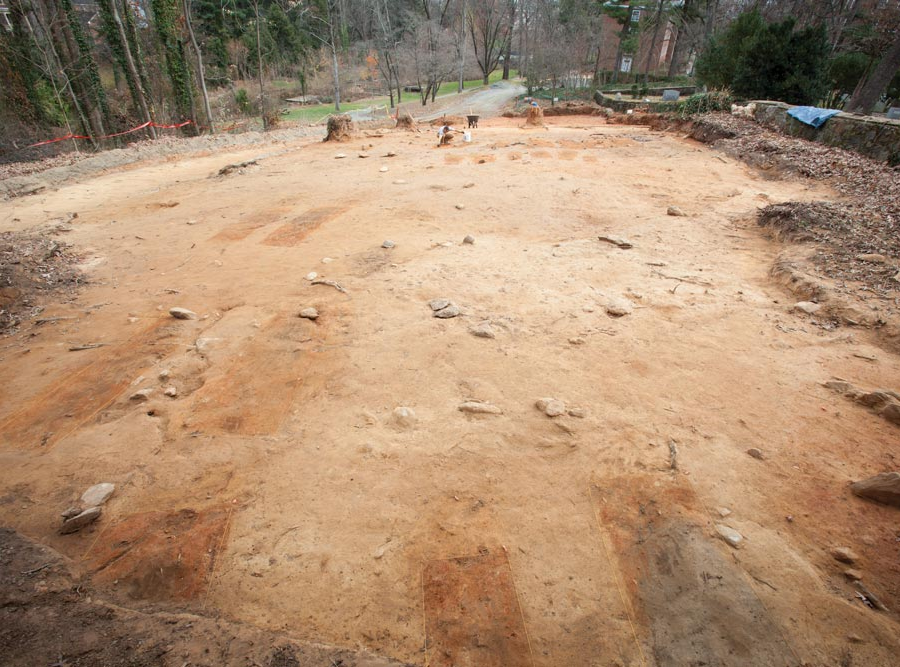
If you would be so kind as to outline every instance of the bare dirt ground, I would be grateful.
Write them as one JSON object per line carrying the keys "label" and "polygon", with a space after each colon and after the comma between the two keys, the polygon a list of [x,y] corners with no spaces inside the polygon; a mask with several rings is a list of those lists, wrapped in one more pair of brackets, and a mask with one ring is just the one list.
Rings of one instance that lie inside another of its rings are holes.
{"label": "bare dirt ground", "polygon": [[[89,282],[74,302],[47,307],[41,317],[72,317],[21,329],[0,347],[0,501],[5,525],[65,555],[74,574],[53,591],[89,590],[92,598],[129,614],[152,648],[164,614],[191,614],[216,625],[218,647],[240,632],[276,633],[308,651],[321,643],[417,665],[476,666],[897,665],[900,536],[896,510],[851,496],[847,483],[897,466],[898,428],[821,385],[835,375],[866,387],[896,388],[900,360],[865,329],[818,326],[815,318],[791,311],[795,298],[769,275],[781,247],[756,226],[756,210],[774,202],[834,199],[837,194],[806,180],[773,178],[680,136],[574,116],[547,119],[548,129],[522,130],[520,119],[485,122],[470,142],[438,150],[433,133],[387,132],[337,146],[308,139],[145,163],[0,204],[0,231],[28,230],[77,212],[65,239],[79,250]],[[14,641],[54,626],[25,620],[58,575],[55,568],[12,577],[18,589],[0,612],[20,619],[2,639],[14,664],[293,665],[357,664],[352,654],[273,653],[277,635],[252,635],[265,651],[204,652],[181,645],[138,662],[82,648],[50,629],[45,640]],[[74,535],[58,535],[59,514],[90,485],[104,480],[118,485],[98,522]],[[868,607],[830,552],[835,547],[850,547],[865,588],[891,611]],[[435,319],[427,302],[440,297],[459,305],[461,317]],[[545,396],[562,400],[572,413],[550,418],[534,406]],[[457,408],[468,401],[489,402],[502,414],[470,414]],[[738,531],[745,538],[736,550],[718,537],[716,523]],[[166,313],[173,305],[192,309],[199,320],[175,320]],[[219,178],[221,167],[263,156],[257,163]],[[630,249],[597,240],[600,235],[628,238]],[[305,279],[311,271],[347,290]],[[488,321],[493,339],[469,333]],[[307,306],[319,310],[315,321],[296,316]],[[145,402],[129,399],[139,389],[154,389]],[[632,312],[612,318],[613,305]]]}

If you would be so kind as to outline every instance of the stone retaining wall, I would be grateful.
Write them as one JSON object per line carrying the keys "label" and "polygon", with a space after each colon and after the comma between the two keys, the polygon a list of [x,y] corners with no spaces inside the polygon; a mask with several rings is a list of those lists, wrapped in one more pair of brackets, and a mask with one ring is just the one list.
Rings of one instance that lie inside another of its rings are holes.
{"label": "stone retaining wall", "polygon": [[842,113],[830,119],[821,127],[817,129],[800,122],[787,114],[792,105],[774,101],[757,101],[754,117],[760,123],[778,130],[785,134],[802,138],[853,151],[893,166],[900,165],[900,121]]}

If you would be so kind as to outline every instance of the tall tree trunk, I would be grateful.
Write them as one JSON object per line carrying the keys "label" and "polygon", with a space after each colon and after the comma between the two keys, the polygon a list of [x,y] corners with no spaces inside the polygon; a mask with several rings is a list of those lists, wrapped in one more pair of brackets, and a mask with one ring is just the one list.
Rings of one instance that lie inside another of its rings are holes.
{"label": "tall tree trunk", "polygon": [[663,6],[663,0],[657,0],[657,11],[653,23],[653,34],[645,66],[643,79],[645,84],[648,82],[650,69],[655,59],[658,65],[658,57],[654,54],[660,28],[660,21],[662,16]]}
{"label": "tall tree trunk", "polygon": [[898,31],[893,41],[878,64],[861,85],[857,89],[846,105],[845,110],[854,113],[870,114],[876,103],[900,68],[900,31]]}
{"label": "tall tree trunk", "polygon": [[[146,96],[141,87],[141,82],[128,42],[124,26],[120,16],[116,0],[99,0],[101,12],[107,15],[107,19],[110,23],[107,37],[110,43],[110,47],[125,72],[127,85],[131,93],[135,108],[141,115],[142,121],[146,123],[154,121],[147,105]],[[147,132],[151,139],[156,139],[156,132],[152,125],[147,127]]]}
{"label": "tall tree trunk", "polygon": [[256,41],[258,80],[260,95],[260,111],[264,131],[268,129],[268,107],[265,94],[264,83],[263,64],[261,50],[261,33],[259,7],[259,0],[254,0],[254,6],[256,29]]}
{"label": "tall tree trunk", "polygon": [[[631,25],[632,5],[631,0],[628,0],[627,15],[619,37],[613,74],[612,79],[612,83],[618,83],[622,60],[624,54],[623,49],[623,43],[629,35],[631,30]],[[634,67],[633,61],[631,66]]]}
{"label": "tall tree trunk", "polygon": [[213,117],[210,106],[208,93],[205,81],[205,74],[202,55],[200,48],[196,39],[191,20],[191,13],[190,0],[183,0],[184,12],[186,25],[191,42],[197,58],[198,66],[198,75],[204,107],[207,118],[210,133],[215,134]]}

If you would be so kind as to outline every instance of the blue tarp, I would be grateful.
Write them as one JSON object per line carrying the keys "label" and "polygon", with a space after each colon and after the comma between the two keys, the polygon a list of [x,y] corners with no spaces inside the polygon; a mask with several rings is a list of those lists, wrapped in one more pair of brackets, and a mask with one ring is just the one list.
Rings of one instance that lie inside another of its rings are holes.
{"label": "blue tarp", "polygon": [[840,110],[827,109],[805,106],[799,106],[787,110],[789,115],[802,122],[815,128],[821,127],[830,118],[840,113]]}

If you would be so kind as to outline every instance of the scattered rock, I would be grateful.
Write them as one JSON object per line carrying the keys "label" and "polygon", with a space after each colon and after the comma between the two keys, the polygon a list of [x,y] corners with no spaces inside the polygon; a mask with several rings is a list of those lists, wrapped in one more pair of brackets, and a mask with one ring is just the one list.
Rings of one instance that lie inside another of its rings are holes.
{"label": "scattered rock", "polygon": [[387,551],[392,545],[391,542],[393,538],[388,538],[386,542],[381,545],[374,551],[373,556],[374,559],[381,559]]}
{"label": "scattered rock", "polygon": [[723,518],[727,517],[728,516],[732,514],[731,510],[725,507],[716,508],[719,515]]}
{"label": "scattered rock", "polygon": [[463,244],[468,244],[470,245],[475,244],[475,238],[471,235],[466,235],[463,240]]}
{"label": "scattered rock", "polygon": [[576,418],[586,418],[586,410],[582,408],[570,408],[567,412],[569,416]]}
{"label": "scattered rock", "polygon": [[683,217],[687,215],[679,207],[675,206],[669,206],[667,210],[667,215],[677,217]]}
{"label": "scattered rock", "polygon": [[394,409],[392,415],[392,419],[395,424],[403,428],[411,428],[416,424],[417,418],[413,409],[403,406],[401,406]]}
{"label": "scattered rock", "polygon": [[361,159],[366,159],[370,157],[370,156],[368,153],[362,152],[358,154],[358,157]]}
{"label": "scattered rock", "polygon": [[153,388],[145,388],[135,392],[130,396],[130,400],[133,401],[140,402],[148,400],[150,395],[153,393]]}
{"label": "scattered rock", "polygon": [[75,516],[65,520],[59,530],[59,534],[68,534],[76,532],[98,519],[102,512],[101,507],[90,507]]}
{"label": "scattered rock", "polygon": [[71,507],[67,509],[61,513],[61,517],[65,520],[65,519],[69,519],[79,514],[83,511],[80,505],[75,507]]}
{"label": "scattered rock", "polygon": [[723,524],[716,524],[715,527],[719,536],[731,546],[737,549],[743,541],[743,536],[735,530]]}
{"label": "scattered rock", "polygon": [[503,411],[498,407],[492,404],[478,401],[466,401],[458,406],[458,410],[466,413],[475,414],[489,414],[498,415],[503,414]]}
{"label": "scattered rock", "polygon": [[198,319],[197,314],[187,309],[178,307],[174,307],[169,310],[169,314],[174,318],[184,320],[194,320]]}
{"label": "scattered rock", "polygon": [[452,303],[447,299],[440,298],[431,300],[428,304],[430,308],[434,311],[438,311],[447,307]]}
{"label": "scattered rock", "polygon": [[543,412],[549,417],[553,418],[562,415],[566,413],[566,406],[562,401],[552,398],[543,398],[536,401],[535,406],[537,409]]}
{"label": "scattered rock", "polygon": [[856,569],[849,568],[843,571],[844,576],[849,580],[854,581],[858,581],[862,579],[862,572]]}
{"label": "scattered rock", "polygon": [[483,322],[473,326],[469,330],[471,334],[477,337],[488,338],[492,339],[495,338],[495,333],[491,326],[490,322]]}
{"label": "scattered rock", "polygon": [[855,256],[857,260],[869,263],[878,264],[882,264],[887,263],[888,259],[885,255],[872,253],[867,253],[865,254],[859,254]]}
{"label": "scattered rock", "polygon": [[170,376],[170,372],[171,373],[169,369],[163,369],[159,372],[158,376],[159,380],[163,381],[167,380]]}
{"label": "scattered rock", "polygon": [[347,155],[343,153],[337,153],[339,154],[335,155],[335,159],[342,159],[347,157]]}
{"label": "scattered rock", "polygon": [[794,304],[793,310],[804,313],[810,315],[814,315],[821,309],[821,305],[813,302],[807,302],[805,301]]}
{"label": "scattered rock", "polygon": [[855,634],[851,634],[847,636],[847,640],[851,643],[864,643],[864,640],[862,638]]}
{"label": "scattered rock", "polygon": [[379,172],[383,173],[388,171],[389,170],[387,166],[383,166],[379,168]]}
{"label": "scattered rock", "polygon": [[764,458],[763,452],[757,448],[749,448],[746,453],[752,457],[762,461]]}
{"label": "scattered rock", "polygon": [[319,316],[317,309],[313,307],[308,307],[300,311],[299,316],[301,318],[312,320],[316,320]]}
{"label": "scattered rock", "polygon": [[837,547],[832,549],[830,553],[834,559],[840,562],[848,564],[853,564],[857,561],[859,557],[854,551],[847,547]]}
{"label": "scattered rock", "polygon": [[620,297],[611,299],[606,306],[606,313],[613,317],[621,317],[633,313],[633,304],[625,298]]}
{"label": "scattered rock", "polygon": [[407,182],[406,180],[402,179],[397,179],[393,181],[393,184],[398,185],[406,184]]}
{"label": "scattered rock", "polygon": [[868,392],[855,387],[850,383],[839,378],[824,382],[824,386],[848,398],[869,408],[891,423],[900,425],[900,393],[889,390],[877,390]]}
{"label": "scattered rock", "polygon": [[328,264],[334,261],[333,258],[327,257],[325,257],[321,259],[321,262],[324,264]]}
{"label": "scattered rock", "polygon": [[856,495],[865,498],[871,499],[882,503],[896,506],[900,506],[900,472],[886,472],[852,484],[850,487],[852,492]]}
{"label": "scattered rock", "polygon": [[115,490],[115,485],[111,483],[100,483],[92,486],[85,491],[81,497],[81,502],[83,507],[96,507],[104,504],[111,496]]}
{"label": "scattered rock", "polygon": [[462,186],[464,187],[462,188],[467,188],[465,189],[471,188],[475,186],[475,183],[473,182],[468,182]]}
{"label": "scattered rock", "polygon": [[436,311],[433,313],[434,317],[444,319],[453,318],[459,316],[461,312],[457,305],[451,303],[446,307]]}
{"label": "scattered rock", "polygon": [[306,280],[311,281],[315,280],[318,276],[319,275],[315,272],[309,272],[305,277]]}
{"label": "scattered rock", "polygon": [[622,249],[628,249],[633,248],[633,244],[625,239],[617,237],[605,236],[600,236],[597,238],[601,241],[609,243],[617,246]]}
{"label": "scattered rock", "polygon": [[395,247],[395,243],[393,241],[389,240],[385,240],[381,245],[381,247],[386,249],[390,249]]}
{"label": "scattered rock", "polygon": [[172,386],[168,386],[164,391],[164,395],[168,397],[173,398],[177,397],[178,393],[177,387]]}
{"label": "scattered rock", "polygon": [[462,210],[465,208],[463,204],[455,204],[455,208],[458,210]]}
{"label": "scattered rock", "polygon": [[585,344],[586,340],[584,338],[578,337],[572,337],[568,339],[568,342],[573,345],[581,345]]}

